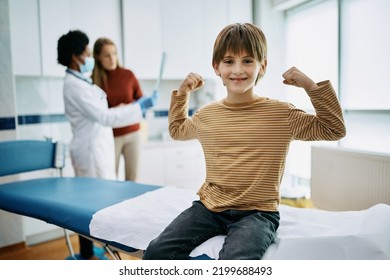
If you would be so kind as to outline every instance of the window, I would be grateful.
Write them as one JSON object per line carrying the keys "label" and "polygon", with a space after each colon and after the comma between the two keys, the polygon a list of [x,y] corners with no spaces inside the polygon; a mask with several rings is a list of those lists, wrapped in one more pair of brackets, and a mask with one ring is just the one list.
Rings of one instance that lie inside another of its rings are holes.
{"label": "window", "polygon": [[390,96],[388,86],[388,80],[390,76],[390,34],[387,27],[390,23],[390,1],[384,0],[342,0],[341,5],[341,58],[340,62],[341,70],[340,88],[342,104],[346,111],[344,115],[347,127],[347,135],[341,142],[342,146],[349,148],[385,153],[390,153]]}
{"label": "window", "polygon": [[[325,80],[330,80],[336,89],[338,86],[338,23],[337,0],[321,2],[317,5],[295,11],[291,11],[287,13],[286,24],[286,54],[287,68],[295,66],[317,82]],[[293,87],[288,87],[287,98],[296,106],[303,109],[312,109],[311,103],[307,95],[300,89]]]}
{"label": "window", "polygon": [[[338,92],[340,101],[343,108],[347,131],[347,136],[338,143],[334,142],[293,142],[287,160],[286,173],[291,175],[293,182],[305,182],[307,186],[310,178],[310,151],[311,145],[339,145],[347,148],[386,153],[390,153],[390,97],[388,86],[388,77],[390,77],[390,34],[387,28],[390,23],[390,1],[384,0],[325,0],[321,1],[314,0],[286,12],[286,55],[287,67],[296,66],[316,81],[330,79],[333,85]],[[310,111],[312,107],[309,99],[299,88],[288,88],[287,97],[290,102],[300,108]]]}
{"label": "window", "polygon": [[[310,77],[316,82],[326,80],[330,80],[335,88],[338,89],[338,19],[337,0],[323,1],[318,4],[292,10],[287,12],[286,19],[286,54],[287,68],[295,66]],[[311,168],[310,170],[311,145],[316,144],[337,145],[337,142],[309,142],[295,141],[291,143],[286,165],[286,173],[290,175],[294,185],[308,185],[309,183]],[[297,107],[305,110],[309,112],[314,112],[309,97],[302,89],[294,87],[288,87],[287,92],[287,99]]]}
{"label": "window", "polygon": [[390,75],[390,33],[388,27],[390,23],[390,1],[386,0],[350,0],[346,1],[341,1],[341,33],[342,37],[341,46],[341,87],[343,107],[348,110],[390,110],[390,96],[388,87],[388,83]]}

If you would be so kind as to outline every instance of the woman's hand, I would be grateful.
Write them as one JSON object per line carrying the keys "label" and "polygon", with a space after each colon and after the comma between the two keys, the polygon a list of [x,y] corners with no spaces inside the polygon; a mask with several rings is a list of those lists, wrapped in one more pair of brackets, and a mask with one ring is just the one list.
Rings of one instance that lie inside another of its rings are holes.
{"label": "woman's hand", "polygon": [[187,92],[192,92],[199,89],[200,88],[204,85],[204,82],[202,78],[199,74],[193,73],[189,73],[179,86],[177,94],[179,95],[183,95],[189,93]]}
{"label": "woman's hand", "polygon": [[318,86],[315,82],[295,67],[293,67],[288,70],[282,75],[284,79],[283,83],[287,85],[291,85],[303,88],[306,90],[315,90],[319,87]]}

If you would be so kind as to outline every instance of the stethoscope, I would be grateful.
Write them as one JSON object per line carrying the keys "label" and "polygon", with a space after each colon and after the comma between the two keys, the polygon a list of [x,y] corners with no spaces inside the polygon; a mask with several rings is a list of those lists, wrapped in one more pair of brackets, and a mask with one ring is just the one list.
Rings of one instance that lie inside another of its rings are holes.
{"label": "stethoscope", "polygon": [[[87,82],[89,85],[93,85],[92,79],[86,77],[79,72],[75,71],[71,69],[67,68],[66,71],[66,73],[68,73],[83,81]],[[107,98],[106,94],[102,91],[97,91],[97,92],[99,95],[100,99],[105,99]]]}
{"label": "stethoscope", "polygon": [[68,73],[92,85],[93,83],[91,79],[86,77],[80,73],[69,68],[67,68],[66,71],[66,73]]}

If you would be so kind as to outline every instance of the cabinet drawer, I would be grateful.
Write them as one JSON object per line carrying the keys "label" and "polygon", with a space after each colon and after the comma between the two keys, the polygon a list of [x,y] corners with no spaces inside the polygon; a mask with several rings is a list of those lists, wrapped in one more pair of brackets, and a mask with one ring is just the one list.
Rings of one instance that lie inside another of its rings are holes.
{"label": "cabinet drawer", "polygon": [[170,186],[180,188],[191,189],[196,193],[202,185],[203,181],[199,181],[195,180],[192,181],[188,180],[181,181],[179,180],[175,180],[177,181],[173,181],[167,182],[166,186]]}
{"label": "cabinet drawer", "polygon": [[168,160],[176,160],[189,159],[193,159],[198,158],[202,156],[202,151],[200,147],[189,146],[187,147],[174,147],[166,148],[165,151],[165,159]]}
{"label": "cabinet drawer", "polygon": [[138,177],[137,182],[146,184],[159,185],[161,186],[164,185],[164,167],[163,149],[158,148],[154,149],[143,149],[141,153],[138,173]]}
{"label": "cabinet drawer", "polygon": [[165,167],[166,180],[186,180],[186,179],[190,180],[193,178],[197,178],[199,173],[199,165],[198,161],[191,160],[185,161],[181,160],[183,161],[167,161]]}

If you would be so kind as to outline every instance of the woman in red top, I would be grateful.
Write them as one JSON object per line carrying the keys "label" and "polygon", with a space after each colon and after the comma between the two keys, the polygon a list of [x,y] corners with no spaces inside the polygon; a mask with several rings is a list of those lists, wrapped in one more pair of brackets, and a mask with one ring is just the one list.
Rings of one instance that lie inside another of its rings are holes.
{"label": "woman in red top", "polygon": [[[107,38],[98,38],[94,45],[93,54],[96,63],[92,75],[93,82],[103,89],[106,93],[109,106],[114,107],[123,104],[131,103],[141,98],[143,93],[138,81],[133,72],[128,69],[121,67],[118,62],[117,49],[113,41]],[[116,170],[118,175],[118,168],[120,157],[123,154],[125,165],[125,179],[131,181],[135,181],[137,176],[141,136],[140,133],[140,123],[132,125],[113,129],[115,140],[116,164]]]}

